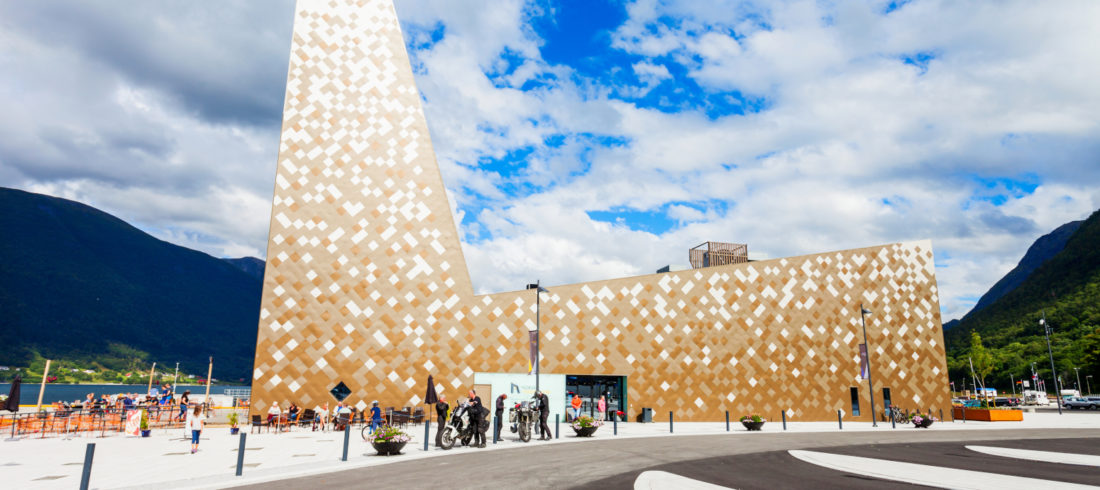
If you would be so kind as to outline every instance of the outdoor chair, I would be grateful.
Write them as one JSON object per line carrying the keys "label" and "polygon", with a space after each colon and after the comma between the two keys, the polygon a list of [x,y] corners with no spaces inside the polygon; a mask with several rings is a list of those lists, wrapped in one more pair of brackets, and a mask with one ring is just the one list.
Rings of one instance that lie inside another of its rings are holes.
{"label": "outdoor chair", "polygon": [[270,433],[270,424],[268,421],[264,420],[262,415],[251,415],[251,423],[250,434],[254,430],[263,429],[261,428],[267,427]]}
{"label": "outdoor chair", "polygon": [[311,426],[314,424],[317,417],[316,412],[312,409],[304,409],[299,415],[296,424],[304,428],[307,424]]}
{"label": "outdoor chair", "polygon": [[424,417],[424,411],[422,407],[417,407],[413,415],[412,420],[412,424],[417,425],[423,423]]}

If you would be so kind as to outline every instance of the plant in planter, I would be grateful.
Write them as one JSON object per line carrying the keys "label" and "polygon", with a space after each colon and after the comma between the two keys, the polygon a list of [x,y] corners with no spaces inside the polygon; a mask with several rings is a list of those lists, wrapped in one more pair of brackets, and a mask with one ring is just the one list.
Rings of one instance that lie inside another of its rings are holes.
{"label": "plant in planter", "polygon": [[231,427],[231,434],[235,435],[239,432],[239,428],[238,424],[239,420],[239,414],[236,412],[230,412],[227,418],[229,423]]}
{"label": "plant in planter", "polygon": [[576,433],[577,437],[591,437],[597,429],[602,425],[601,421],[596,420],[592,417],[587,415],[583,415],[573,420],[571,425]]}
{"label": "plant in planter", "polygon": [[370,442],[379,455],[398,455],[405,446],[412,438],[397,427],[385,425],[378,428],[371,437]]}
{"label": "plant in planter", "polygon": [[930,415],[921,414],[918,412],[913,414],[910,420],[917,428],[927,428],[931,426],[933,422],[937,421],[938,419]]}
{"label": "plant in planter", "polygon": [[757,414],[753,414],[740,417],[740,421],[745,428],[750,431],[760,431],[766,420]]}
{"label": "plant in planter", "polygon": [[151,432],[149,428],[149,422],[148,411],[143,409],[141,412],[140,424],[139,426],[141,433],[141,437],[149,437]]}

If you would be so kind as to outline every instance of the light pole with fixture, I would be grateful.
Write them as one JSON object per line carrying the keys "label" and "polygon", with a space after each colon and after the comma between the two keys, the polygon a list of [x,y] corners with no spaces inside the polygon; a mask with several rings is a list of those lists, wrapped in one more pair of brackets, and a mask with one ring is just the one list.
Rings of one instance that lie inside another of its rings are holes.
{"label": "light pole with fixture", "polygon": [[871,363],[870,356],[870,350],[867,338],[865,318],[865,315],[873,312],[863,307],[863,303],[860,303],[860,309],[864,340],[862,356],[864,356],[867,367],[867,376],[869,385],[871,408],[871,416],[873,427],[877,427],[877,422],[875,408],[875,402],[873,384]]}
{"label": "light pole with fixture", "polygon": [[548,290],[540,286],[540,281],[535,282],[537,283],[527,285],[527,289],[536,289],[536,315],[535,348],[535,364],[536,388],[536,392],[540,391],[539,379],[540,349],[540,303],[541,293],[549,293]]}
{"label": "light pole with fixture", "polygon": [[1091,395],[1091,387],[1089,379],[1093,377],[1093,375],[1087,375],[1086,378],[1086,384],[1087,390],[1089,395]]}
{"label": "light pole with fixture", "polygon": [[1075,375],[1076,373],[1076,377],[1077,383],[1076,388],[1080,393],[1080,382],[1079,369],[1078,367],[1074,367]]}
{"label": "light pole with fixture", "polygon": [[1050,360],[1052,371],[1052,376],[1054,383],[1054,389],[1056,393],[1056,400],[1059,414],[1062,415],[1062,401],[1059,384],[1052,353],[1050,338],[1051,328],[1045,319],[1045,309],[1039,323],[1044,328],[1044,332],[1048,349],[1048,355]]}

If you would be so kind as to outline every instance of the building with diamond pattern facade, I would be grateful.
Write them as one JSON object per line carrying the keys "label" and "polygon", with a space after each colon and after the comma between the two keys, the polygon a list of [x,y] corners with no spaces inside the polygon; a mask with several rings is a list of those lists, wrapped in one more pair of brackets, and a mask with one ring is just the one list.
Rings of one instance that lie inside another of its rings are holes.
{"label": "building with diamond pattern facade", "polygon": [[[373,399],[394,407],[422,405],[428,376],[433,375],[439,392],[454,400],[490,372],[528,376],[528,331],[535,328],[535,292],[526,290],[485,295],[474,294],[396,15],[390,0],[299,0],[296,10],[252,389],[252,413],[265,413],[272,402],[292,402],[307,408],[336,402],[330,390],[342,382],[350,391],[347,402],[362,409]],[[541,372],[574,380],[593,375],[620,380],[617,407],[633,418],[646,406],[661,419],[672,410],[681,421],[715,421],[752,412],[774,419],[784,410],[792,420],[835,420],[838,409],[849,419],[870,420],[868,382],[860,377],[861,303],[871,310],[866,326],[879,412],[884,394],[896,405],[907,408],[948,409],[950,400],[931,244],[919,241],[571,285],[549,285],[541,300]],[[855,417],[853,396],[862,410]]]}

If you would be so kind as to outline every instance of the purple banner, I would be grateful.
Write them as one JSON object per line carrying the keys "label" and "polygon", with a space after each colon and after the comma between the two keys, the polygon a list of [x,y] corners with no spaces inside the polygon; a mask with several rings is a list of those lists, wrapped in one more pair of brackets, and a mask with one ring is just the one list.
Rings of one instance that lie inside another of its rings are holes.
{"label": "purple banner", "polygon": [[869,366],[867,346],[866,344],[860,344],[861,371],[861,376],[863,379],[867,379],[869,375]]}

